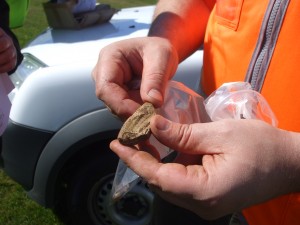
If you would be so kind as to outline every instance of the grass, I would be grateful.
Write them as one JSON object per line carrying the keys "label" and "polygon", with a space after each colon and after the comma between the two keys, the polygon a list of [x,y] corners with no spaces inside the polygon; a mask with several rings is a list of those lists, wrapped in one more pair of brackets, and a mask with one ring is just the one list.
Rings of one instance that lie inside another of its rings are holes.
{"label": "grass", "polygon": [[[0,225],[62,225],[59,219],[54,215],[50,209],[45,209],[27,197],[25,192],[22,187],[13,181],[0,169]],[[22,47],[23,47],[31,40],[47,28],[47,21],[41,4],[46,0],[31,0],[28,13],[23,26],[19,28],[13,29],[13,31],[17,36]],[[126,7],[147,5],[156,3],[156,0],[104,0],[100,3],[106,3],[116,8],[122,8]]]}
{"label": "grass", "polygon": [[17,184],[4,174],[3,170],[0,170],[0,221],[0,225],[62,225],[59,219],[54,215],[50,209],[46,209],[40,206],[36,203],[29,199],[24,191],[21,186]]}

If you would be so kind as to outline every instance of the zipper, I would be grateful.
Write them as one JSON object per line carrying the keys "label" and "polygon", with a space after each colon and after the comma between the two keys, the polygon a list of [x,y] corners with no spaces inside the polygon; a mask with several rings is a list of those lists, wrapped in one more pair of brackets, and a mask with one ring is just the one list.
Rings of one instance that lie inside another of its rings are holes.
{"label": "zipper", "polygon": [[260,92],[262,88],[265,77],[275,48],[280,31],[290,0],[270,0],[270,1],[265,14],[258,39],[254,52],[247,71],[245,81],[251,84],[252,89]]}

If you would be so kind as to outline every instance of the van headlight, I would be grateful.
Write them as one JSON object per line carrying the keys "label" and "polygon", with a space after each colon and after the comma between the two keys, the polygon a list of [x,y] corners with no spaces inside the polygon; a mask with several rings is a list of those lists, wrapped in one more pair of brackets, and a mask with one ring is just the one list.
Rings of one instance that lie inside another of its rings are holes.
{"label": "van headlight", "polygon": [[11,101],[12,103],[13,99],[17,93],[22,84],[26,79],[29,75],[38,70],[42,68],[47,67],[47,65],[32,55],[28,53],[23,53],[24,58],[23,59],[22,63],[18,66],[17,70],[12,74],[10,75],[10,79],[11,79],[15,87],[14,90],[11,91],[9,95]]}

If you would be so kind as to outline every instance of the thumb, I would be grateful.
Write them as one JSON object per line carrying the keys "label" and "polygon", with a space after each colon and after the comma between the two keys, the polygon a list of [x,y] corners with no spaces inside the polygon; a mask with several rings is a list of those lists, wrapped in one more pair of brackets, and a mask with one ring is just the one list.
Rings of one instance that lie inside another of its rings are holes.
{"label": "thumb", "polygon": [[151,129],[152,133],[158,141],[174,150],[184,153],[191,154],[203,154],[208,153],[209,141],[209,136],[207,126],[207,124],[181,124],[170,121],[159,115],[155,115],[151,120]]}

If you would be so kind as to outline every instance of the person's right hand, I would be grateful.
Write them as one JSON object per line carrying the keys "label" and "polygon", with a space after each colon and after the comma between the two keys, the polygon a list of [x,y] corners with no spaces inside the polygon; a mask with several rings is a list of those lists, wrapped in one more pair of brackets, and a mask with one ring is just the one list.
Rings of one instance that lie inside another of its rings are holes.
{"label": "person's right hand", "polygon": [[113,113],[122,119],[125,119],[133,113],[142,102],[149,102],[153,104],[157,107],[161,106],[163,102],[163,97],[167,82],[174,74],[178,65],[178,58],[176,50],[173,47],[166,39],[157,37],[143,37],[119,41],[107,46],[101,50],[97,64],[94,69],[92,74],[95,81],[97,97],[102,100]]}

